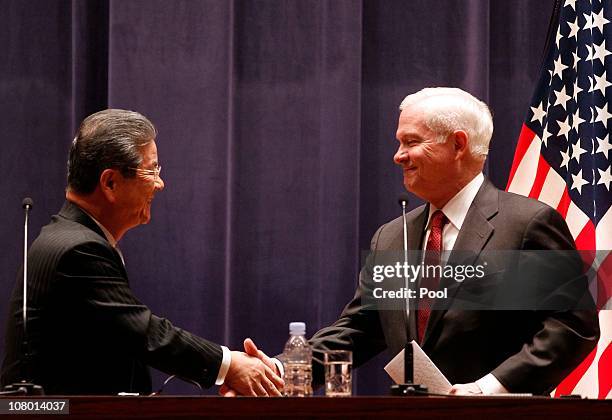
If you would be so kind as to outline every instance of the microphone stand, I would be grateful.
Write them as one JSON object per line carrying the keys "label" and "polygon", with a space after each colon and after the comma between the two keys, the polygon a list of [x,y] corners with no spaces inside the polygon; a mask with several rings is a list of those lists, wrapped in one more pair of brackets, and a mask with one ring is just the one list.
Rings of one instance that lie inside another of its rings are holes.
{"label": "microphone stand", "polygon": [[[427,387],[420,384],[413,383],[413,349],[412,344],[408,342],[405,346],[404,351],[404,383],[400,384],[391,385],[391,395],[396,396],[408,396],[427,395],[428,391]],[[407,236],[408,232],[406,216],[406,209],[408,202],[408,194],[404,193],[399,196],[398,201],[402,208],[403,220],[403,236],[404,258],[404,267],[408,267],[408,245]],[[409,282],[406,270],[404,270],[404,278],[406,291],[409,291]],[[406,296],[406,313],[409,313],[410,303],[408,293]]]}
{"label": "microphone stand", "polygon": [[[25,212],[24,231],[23,276],[23,301],[22,305],[23,341],[22,345],[24,350],[24,355],[22,367],[22,377],[27,378],[29,374],[28,370],[30,362],[31,350],[27,330],[27,283],[28,263],[27,259],[28,241],[28,233],[29,211],[33,205],[33,200],[27,196],[22,203]],[[5,386],[0,395],[44,395],[43,387],[23,379],[19,382]]]}

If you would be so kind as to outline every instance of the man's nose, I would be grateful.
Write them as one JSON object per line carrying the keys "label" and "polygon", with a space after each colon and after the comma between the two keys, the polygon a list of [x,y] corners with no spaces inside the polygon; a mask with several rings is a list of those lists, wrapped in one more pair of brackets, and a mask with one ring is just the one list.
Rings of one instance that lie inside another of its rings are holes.
{"label": "man's nose", "polygon": [[165,188],[165,184],[161,176],[157,176],[155,182],[155,188],[159,191],[163,190]]}
{"label": "man's nose", "polygon": [[409,160],[407,151],[402,147],[400,146],[396,152],[393,158],[394,162],[399,165],[401,165],[405,163]]}

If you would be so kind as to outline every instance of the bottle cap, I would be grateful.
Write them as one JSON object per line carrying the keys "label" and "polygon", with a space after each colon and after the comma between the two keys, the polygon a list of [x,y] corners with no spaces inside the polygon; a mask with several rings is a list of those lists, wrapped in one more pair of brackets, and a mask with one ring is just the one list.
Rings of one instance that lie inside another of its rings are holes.
{"label": "bottle cap", "polygon": [[304,335],[306,331],[306,326],[304,322],[292,322],[289,324],[289,328],[290,334],[295,335]]}

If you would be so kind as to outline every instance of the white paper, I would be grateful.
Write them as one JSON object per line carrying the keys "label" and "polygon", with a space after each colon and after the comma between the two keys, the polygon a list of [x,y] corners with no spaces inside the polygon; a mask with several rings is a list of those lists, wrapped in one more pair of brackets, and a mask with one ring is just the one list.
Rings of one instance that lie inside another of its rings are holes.
{"label": "white paper", "polygon": [[[427,387],[429,392],[436,393],[447,394],[452,386],[444,375],[431,360],[414,340],[411,343],[413,351],[413,382]],[[402,350],[383,368],[398,385],[404,382],[404,350]]]}

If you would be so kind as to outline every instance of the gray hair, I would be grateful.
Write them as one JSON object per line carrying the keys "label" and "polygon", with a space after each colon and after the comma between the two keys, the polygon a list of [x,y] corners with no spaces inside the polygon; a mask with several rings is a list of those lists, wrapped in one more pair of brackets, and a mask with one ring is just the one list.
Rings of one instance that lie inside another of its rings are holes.
{"label": "gray hair", "polygon": [[489,145],[493,131],[493,124],[491,112],[486,104],[468,93],[458,88],[435,87],[433,88],[425,88],[413,94],[406,96],[398,108],[402,111],[409,106],[415,106],[424,113],[424,122],[428,128],[439,135],[438,142],[444,142],[447,136],[457,130],[464,130],[469,136],[469,150],[474,157],[484,160],[488,153]]}
{"label": "gray hair", "polygon": [[148,119],[139,113],[132,111],[117,109],[107,109],[91,115],[84,119],[79,128],[71,145],[68,160],[68,173],[67,178],[68,188],[77,193],[88,194],[94,191],[97,185],[101,174],[105,169],[114,168],[119,169],[124,176],[129,177],[135,176],[135,172],[132,168],[138,167],[142,162],[142,156],[139,148],[153,141],[157,134],[155,127]]}

